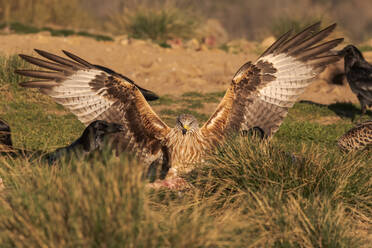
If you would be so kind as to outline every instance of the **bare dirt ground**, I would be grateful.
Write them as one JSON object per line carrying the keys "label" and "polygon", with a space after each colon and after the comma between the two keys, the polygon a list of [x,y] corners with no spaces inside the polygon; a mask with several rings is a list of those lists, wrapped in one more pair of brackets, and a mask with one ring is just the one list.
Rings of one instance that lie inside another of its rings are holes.
{"label": "bare dirt ground", "polygon": [[[234,54],[218,49],[204,49],[200,50],[180,48],[163,48],[150,42],[139,40],[132,40],[117,38],[115,42],[96,41],[90,38],[80,37],[53,37],[43,33],[28,35],[16,35],[16,34],[0,36],[0,54],[8,55],[22,53],[35,55],[34,48],[42,49],[54,53],[61,54],[62,49],[72,52],[90,62],[106,66],[133,79],[140,85],[153,91],[160,95],[173,95],[178,96],[183,93],[193,91],[204,93],[222,91],[226,90],[231,79],[235,72],[241,65],[250,60],[255,60],[259,55],[253,51]],[[330,76],[334,70],[343,70],[343,60],[337,65],[322,74],[306,91],[299,100],[307,100],[323,104],[329,104],[337,102],[347,102],[358,103],[357,97],[352,93],[344,78],[344,85],[337,85],[329,84]],[[367,59],[372,60],[372,52],[364,53]]]}

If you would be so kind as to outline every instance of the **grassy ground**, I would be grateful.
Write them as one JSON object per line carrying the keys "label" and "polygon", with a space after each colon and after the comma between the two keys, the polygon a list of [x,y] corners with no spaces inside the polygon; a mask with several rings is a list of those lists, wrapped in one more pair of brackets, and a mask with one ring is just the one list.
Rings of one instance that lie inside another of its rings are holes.
{"label": "grassy ground", "polygon": [[[0,194],[0,247],[234,247],[369,247],[372,240],[372,158],[368,151],[351,154],[342,154],[336,147],[336,139],[350,128],[359,117],[359,106],[341,103],[325,106],[307,102],[295,104],[290,111],[282,126],[270,142],[262,142],[253,138],[232,138],[207,161],[184,178],[192,184],[191,190],[183,192],[148,189],[141,177],[143,166],[127,156],[115,157],[108,151],[96,155],[92,160],[63,163],[58,167],[49,167],[36,161],[31,162],[21,158],[16,159],[0,158],[0,175],[6,187]],[[0,117],[11,125],[15,146],[31,149],[51,149],[68,144],[79,136],[84,126],[72,115],[46,97],[33,90],[24,90],[17,84],[25,79],[12,74],[14,69],[27,66],[15,57],[0,57]],[[177,115],[185,111],[194,114],[200,122],[205,121],[222,96],[222,92],[203,94],[196,92],[188,92],[179,97],[162,96],[159,101],[152,103],[153,107],[169,125],[173,125]]]}
{"label": "grassy ground", "polygon": [[[28,25],[17,22],[13,22],[9,24],[9,30],[18,34],[29,34],[43,32],[49,32],[51,36],[62,36],[67,37],[72,35],[83,36],[93,38],[97,40],[98,41],[113,41],[112,37],[106,35],[102,35],[94,34],[87,32],[83,31],[77,32],[75,30],[69,29],[55,29],[48,27],[39,28],[31,25]],[[0,24],[0,29],[5,28],[6,24],[4,24],[6,23]]]}

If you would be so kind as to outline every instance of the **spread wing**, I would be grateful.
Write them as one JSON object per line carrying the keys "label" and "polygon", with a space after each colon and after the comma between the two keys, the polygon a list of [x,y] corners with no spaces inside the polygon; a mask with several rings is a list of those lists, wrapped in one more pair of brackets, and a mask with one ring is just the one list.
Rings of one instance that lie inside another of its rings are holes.
{"label": "spread wing", "polygon": [[[134,81],[123,75],[114,71],[109,68],[100,65],[96,65],[95,63],[94,67],[103,71],[113,76],[121,78],[126,81],[131,83],[137,87],[141,92],[144,96],[147,101],[153,101],[159,99],[159,96],[158,96],[153,92],[149,90],[143,88],[136,84],[135,83]],[[73,55],[67,52],[65,53],[71,55],[68,57],[72,57]]]}
{"label": "spread wing", "polygon": [[[19,56],[28,62],[51,70],[60,71],[63,69],[68,69],[65,66],[71,67],[69,69],[84,69],[82,68],[89,69],[96,69],[105,72],[110,75],[115,77],[120,78],[136,86],[141,92],[144,96],[147,101],[152,101],[160,98],[153,92],[149,90],[143,88],[138,85],[131,79],[121,74],[116,72],[111,69],[100,65],[92,64],[82,59],[77,56],[66,51],[63,51],[66,55],[75,61],[68,60],[64,58],[49,53],[41,50],[35,49],[37,53],[53,62],[43,60],[26,55],[21,55]],[[58,63],[56,64],[52,62]]]}
{"label": "spread wing", "polygon": [[340,59],[340,57],[332,54],[330,50],[339,44],[344,39],[337,39],[320,44],[319,43],[331,33],[336,25],[332,25],[316,33],[315,32],[319,27],[318,22],[292,37],[289,31],[281,37],[261,55],[255,64],[249,62],[243,65],[237,72],[234,77],[230,86],[215,112],[204,125],[201,130],[204,136],[210,139],[219,138],[229,131],[239,131],[248,130],[252,128],[258,128],[262,130],[266,136],[270,136],[277,131],[287,113],[289,108],[293,106],[298,97],[319,73],[324,70],[325,66]]}
{"label": "spread wing", "polygon": [[139,152],[147,156],[160,153],[161,148],[161,144],[170,129],[156,114],[151,108],[137,86],[130,80],[122,76],[118,76],[104,69],[99,68],[72,54],[64,51],[65,54],[74,60],[66,59],[37,49],[36,52],[51,61],[42,60],[25,55],[19,55],[24,59],[29,62],[44,68],[50,71],[23,70],[17,70],[16,73],[26,76],[37,78],[42,80],[21,83],[22,87],[35,88],[39,88],[41,92],[52,97],[58,103],[62,105],[74,113],[81,122],[87,125],[96,120],[101,120],[122,124],[124,131],[117,138],[117,143],[120,143],[121,150],[128,149],[135,152]]}

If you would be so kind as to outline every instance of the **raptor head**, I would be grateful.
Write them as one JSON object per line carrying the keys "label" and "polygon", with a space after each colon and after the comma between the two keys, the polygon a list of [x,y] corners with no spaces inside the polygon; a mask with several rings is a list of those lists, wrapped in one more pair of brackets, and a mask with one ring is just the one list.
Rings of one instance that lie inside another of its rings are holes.
{"label": "raptor head", "polygon": [[180,130],[180,132],[181,130],[183,135],[197,131],[199,129],[199,125],[197,119],[193,116],[189,114],[182,114],[177,117],[177,119],[176,128]]}
{"label": "raptor head", "polygon": [[114,123],[109,123],[105,121],[100,120],[96,120],[88,125],[88,126],[84,131],[81,137],[82,141],[83,139],[84,149],[87,151],[91,151],[101,147],[103,145],[105,137],[110,134],[116,133],[122,131],[122,125]]}

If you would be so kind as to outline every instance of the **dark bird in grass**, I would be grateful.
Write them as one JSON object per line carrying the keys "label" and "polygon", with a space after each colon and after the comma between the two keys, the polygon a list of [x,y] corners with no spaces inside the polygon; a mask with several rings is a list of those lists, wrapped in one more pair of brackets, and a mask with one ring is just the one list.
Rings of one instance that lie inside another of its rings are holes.
{"label": "dark bird in grass", "polygon": [[207,154],[216,150],[229,136],[254,128],[260,130],[268,137],[272,136],[279,128],[289,110],[293,106],[297,99],[320,73],[324,70],[326,66],[339,60],[340,56],[334,54],[331,50],[339,44],[343,39],[336,39],[325,42],[326,37],[333,31],[336,25],[334,24],[318,32],[321,23],[317,23],[292,36],[291,32],[287,32],[275,42],[254,62],[248,62],[241,66],[233,77],[225,95],[216,109],[207,122],[200,126],[196,118],[188,114],[182,114],[177,118],[175,127],[170,127],[164,123],[149,105],[139,89],[132,82],[97,67],[71,53],[63,51],[70,60],[44,51],[36,50],[39,55],[49,60],[48,61],[23,55],[20,56],[35,65],[51,70],[16,70],[18,74],[39,79],[38,81],[21,83],[22,87],[39,88],[41,92],[48,95],[74,113],[81,122],[87,125],[93,121],[99,119],[122,124],[124,130],[115,136],[116,147],[119,152],[129,151],[133,153],[148,167],[160,163],[165,170],[170,169],[166,179],[177,178],[177,174],[190,172],[199,163],[206,159]]}
{"label": "dark bird in grass", "polygon": [[8,125],[0,120],[0,130],[5,132],[0,133],[0,144],[3,148],[1,150],[2,155],[9,155],[13,157],[24,156],[29,157],[33,159],[39,158],[41,155],[42,160],[46,160],[50,164],[52,164],[59,160],[64,156],[69,157],[75,157],[80,158],[90,154],[90,153],[103,148],[105,143],[105,139],[111,134],[117,133],[123,130],[121,124],[110,123],[101,120],[97,120],[89,124],[85,129],[80,137],[71,144],[65,147],[59,148],[52,152],[47,154],[41,151],[30,151],[17,148],[12,146],[10,129]]}
{"label": "dark bird in grass", "polygon": [[338,141],[338,146],[344,151],[350,151],[357,150],[368,149],[372,147],[372,120],[371,120],[364,122],[357,125],[345,133]]}
{"label": "dark bird in grass", "polygon": [[5,121],[0,119],[0,145],[2,145],[1,151],[2,150],[10,149],[12,148],[11,131],[9,126]]}
{"label": "dark bird in grass", "polygon": [[45,157],[48,161],[49,164],[53,164],[55,162],[59,160],[63,157],[73,157],[80,158],[88,155],[94,151],[100,150],[104,147],[105,141],[108,137],[108,135],[120,132],[122,131],[122,125],[114,123],[109,123],[105,121],[100,120],[96,120],[88,125],[83,132],[81,136],[70,145],[65,147],[59,148],[53,152],[45,155]]}
{"label": "dark bird in grass", "polygon": [[364,58],[362,54],[356,47],[352,45],[348,45],[340,51],[339,50],[338,54],[344,56],[344,65],[346,77],[351,89],[357,96],[360,102],[362,115],[366,113],[367,107],[372,107],[372,65],[367,62]]}
{"label": "dark bird in grass", "polygon": [[[12,150],[11,131],[9,126],[6,122],[1,119],[0,120],[0,154],[3,154],[8,152]],[[0,191],[4,189],[5,187],[2,179],[0,176]]]}

